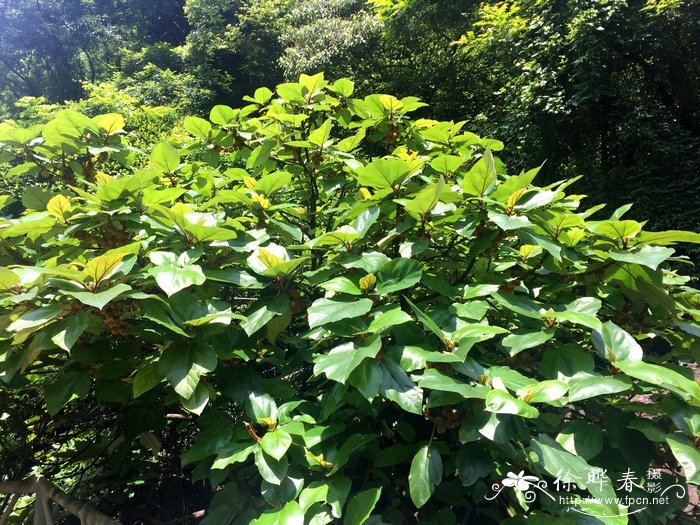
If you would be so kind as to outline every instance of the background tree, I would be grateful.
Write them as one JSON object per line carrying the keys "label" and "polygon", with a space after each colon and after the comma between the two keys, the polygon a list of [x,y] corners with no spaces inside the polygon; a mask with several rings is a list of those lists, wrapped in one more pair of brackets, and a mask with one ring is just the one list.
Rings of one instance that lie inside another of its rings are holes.
{"label": "background tree", "polygon": [[107,63],[114,58],[121,39],[106,17],[80,1],[62,1],[36,2],[28,0],[0,2],[0,80],[0,91],[6,97],[17,98],[27,95],[48,97],[52,102],[79,98],[82,94],[80,80],[95,80],[104,72]]}
{"label": "background tree", "polygon": [[193,0],[186,2],[185,11],[192,29],[187,38],[187,59],[195,74],[209,81],[221,101],[233,103],[263,85],[277,83],[283,78],[279,59],[283,49],[279,39],[283,29],[287,27],[286,18],[291,4],[288,0],[236,1],[213,2],[209,0]]}
{"label": "background tree", "polygon": [[306,0],[295,3],[291,10],[287,26],[280,36],[284,49],[280,61],[287,78],[297,78],[301,73],[326,71],[329,76],[337,78],[348,75],[354,75],[369,87],[375,82],[371,69],[362,65],[375,63],[366,57],[373,57],[380,42],[381,22],[372,12],[365,2],[356,0],[335,0],[329,1]]}
{"label": "background tree", "polygon": [[[698,136],[698,47],[697,4],[692,2],[609,1],[596,3],[523,1],[503,2],[447,2],[415,0],[398,2],[371,2],[377,18],[383,25],[382,37],[376,48],[366,48],[353,60],[339,59],[325,68],[339,67],[359,78],[358,90],[414,94],[429,102],[434,115],[465,120],[473,130],[503,138],[512,148],[506,158],[515,166],[543,164],[543,176],[550,181],[568,175],[588,174],[579,190],[620,206],[631,190],[637,198],[633,216],[648,217],[654,227],[667,227],[671,223],[697,229],[700,219],[694,206],[677,209],[672,205],[679,194],[697,200]],[[343,42],[342,31],[327,32],[310,31],[304,35],[305,48],[332,49]],[[285,52],[304,64],[294,47]],[[673,175],[667,168],[669,161],[674,166]],[[346,24],[354,16],[345,13]]]}

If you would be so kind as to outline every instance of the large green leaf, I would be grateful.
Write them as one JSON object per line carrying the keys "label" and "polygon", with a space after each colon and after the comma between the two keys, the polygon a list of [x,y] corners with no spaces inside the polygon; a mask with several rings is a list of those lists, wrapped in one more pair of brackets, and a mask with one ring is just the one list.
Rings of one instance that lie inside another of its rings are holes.
{"label": "large green leaf", "polygon": [[293,175],[291,173],[283,171],[277,171],[264,176],[255,182],[255,189],[258,193],[262,193],[266,195],[270,195],[283,188],[289,185],[292,180]]}
{"label": "large green leaf", "polygon": [[284,295],[269,299],[264,299],[254,304],[251,309],[246,315],[246,319],[240,324],[246,333],[250,336],[269,323],[277,316],[282,316],[290,309],[290,305],[288,296]]}
{"label": "large green leaf", "polygon": [[494,193],[494,197],[501,202],[506,201],[519,190],[525,190],[531,183],[542,167],[541,165],[526,172],[522,172],[518,175],[508,177],[503,183],[499,184]]}
{"label": "large green leaf", "polygon": [[266,454],[263,447],[257,447],[255,450],[255,463],[262,478],[269,483],[279,485],[282,483],[287,474],[289,464],[287,458],[282,458],[279,460],[273,458]]}
{"label": "large green leaf", "polygon": [[700,407],[700,384],[687,378],[675,371],[662,366],[640,361],[615,362],[615,365],[627,375],[634,378],[671,391],[675,393],[696,406]]}
{"label": "large green leaf", "polygon": [[264,451],[269,455],[277,460],[281,460],[284,457],[292,442],[290,434],[278,428],[264,434],[260,443]]}
{"label": "large green leaf", "polygon": [[301,493],[299,497],[299,504],[305,513],[313,504],[319,502],[328,503],[331,508],[332,517],[340,518],[342,514],[342,508],[350,490],[350,480],[346,477],[337,475],[327,481],[319,482],[313,482],[306,487]]}
{"label": "large green leaf", "polygon": [[387,355],[398,360],[402,369],[409,372],[430,367],[429,363],[462,363],[465,359],[453,353],[449,352],[436,350],[429,347],[425,347],[409,345],[403,346],[396,346],[388,348]]}
{"label": "large green leaf", "polygon": [[212,122],[219,125],[224,126],[228,125],[234,120],[236,116],[236,112],[230,107],[225,105],[216,105],[211,109],[209,117]]}
{"label": "large green leaf", "polygon": [[175,264],[164,264],[153,268],[149,271],[154,277],[159,287],[169,296],[171,296],[180,291],[191,286],[197,286],[202,284],[207,280],[200,265],[193,264],[182,267]]}
{"label": "large green leaf", "polygon": [[612,250],[609,258],[622,262],[638,264],[650,267],[654,270],[664,261],[674,254],[674,250],[670,248],[666,248],[651,246],[643,246],[641,249],[634,252],[628,252],[617,250]]}
{"label": "large green leaf", "polygon": [[108,114],[102,114],[92,118],[93,121],[103,130],[109,135],[112,135],[120,131],[122,131],[126,124],[124,118],[120,115],[116,113],[110,113]]}
{"label": "large green leaf", "polygon": [[309,135],[308,141],[312,144],[316,146],[322,147],[326,142],[329,138],[332,126],[332,121],[330,118],[323,121],[325,122],[312,131]]}
{"label": "large green leaf", "polygon": [[339,276],[318,285],[324,289],[324,290],[332,292],[345,293],[351,295],[362,295],[362,291],[358,285],[349,278],[344,276]]}
{"label": "large green leaf", "polygon": [[419,282],[422,276],[422,271],[420,263],[411,259],[400,258],[395,259],[384,265],[377,274],[377,278],[376,291],[381,295],[412,287]]}
{"label": "large green leaf", "polygon": [[589,373],[594,369],[594,361],[592,355],[575,345],[564,345],[556,348],[548,348],[543,354],[541,362],[541,368],[543,373],[546,377],[553,378],[558,377],[560,373],[564,376],[570,377],[580,372]]}
{"label": "large green leaf", "polygon": [[368,333],[380,333],[392,327],[409,322],[413,322],[413,318],[399,307],[394,307],[380,313],[374,318],[367,329]]}
{"label": "large green leaf", "polygon": [[63,293],[72,297],[84,304],[90,306],[100,309],[104,308],[108,303],[132,289],[131,286],[123,283],[119,283],[101,292],[84,292],[68,290],[63,290]]}
{"label": "large green leaf", "polygon": [[430,162],[430,166],[437,171],[444,174],[450,174],[455,172],[463,164],[464,160],[460,156],[452,155],[445,155],[443,154],[436,157]]}
{"label": "large green leaf", "polygon": [[423,325],[434,334],[442,341],[445,342],[445,336],[440,328],[431,317],[430,317],[417,306],[407,298],[404,297],[406,301],[414,312]]}
{"label": "large green leaf", "polygon": [[402,408],[408,412],[416,414],[421,414],[423,405],[423,393],[422,389],[416,386],[413,382],[397,363],[388,359],[381,361],[381,366],[383,370],[383,379],[380,387],[380,391],[383,396],[395,402]]}
{"label": "large green leaf", "polygon": [[422,219],[426,218],[429,213],[436,207],[443,192],[445,185],[445,179],[441,176],[436,184],[431,184],[425,187],[412,199],[405,203],[405,210],[415,215],[412,216]]}
{"label": "large green leaf", "polygon": [[473,485],[481,478],[491,475],[493,471],[492,458],[487,454],[485,454],[482,448],[474,444],[467,444],[460,447],[455,459],[458,476],[463,485],[467,487]]}
{"label": "large green leaf", "polygon": [[354,370],[349,379],[350,384],[356,388],[362,396],[369,400],[373,399],[380,391],[384,377],[385,372],[384,368],[380,362],[376,360],[365,360]]}
{"label": "large green leaf", "polygon": [[517,235],[522,243],[539,246],[557,260],[561,260],[562,247],[559,244],[548,237],[534,232],[527,229],[517,229]]}
{"label": "large green leaf", "polygon": [[234,481],[227,484],[213,496],[205,517],[200,523],[200,525],[219,525],[223,523],[230,523],[244,508],[244,503],[237,503],[231,504],[231,502],[240,502],[243,498],[238,487]]}
{"label": "large green leaf", "polygon": [[441,456],[437,449],[428,445],[425,445],[418,450],[412,461],[409,474],[409,490],[411,499],[416,507],[420,508],[429,500],[438,484],[442,481],[443,471],[443,466]]}
{"label": "large green leaf", "polygon": [[536,303],[523,295],[519,295],[502,293],[492,293],[492,296],[499,305],[509,310],[522,316],[539,320],[541,319],[540,306]]}
{"label": "large green leaf", "polygon": [[340,447],[335,455],[332,459],[333,468],[327,474],[331,476],[347,464],[353,454],[366,444],[376,439],[378,435],[374,434],[354,434],[347,439]]}
{"label": "large green leaf", "polygon": [[480,323],[473,323],[462,326],[449,336],[451,340],[459,342],[459,346],[453,351],[462,357],[466,356],[474,344],[491,339],[497,335],[507,333],[507,330],[501,327]]}
{"label": "large green leaf", "polygon": [[358,341],[343,344],[333,349],[327,354],[318,355],[314,357],[314,374],[317,376],[324,374],[330,379],[341,383],[345,383],[351,374],[362,362],[365,358],[375,358],[381,348],[381,338],[375,335],[372,335]]}
{"label": "large green leaf", "polygon": [[237,442],[229,444],[222,449],[218,451],[218,455],[211,467],[213,469],[224,469],[230,465],[233,464],[246,461],[249,456],[254,453],[259,446],[257,443],[251,443],[249,440],[244,442]]}
{"label": "large green leaf", "polygon": [[31,239],[35,239],[51,230],[56,224],[56,218],[47,213],[38,213],[29,215],[17,220],[12,224],[0,231],[0,237],[5,238],[10,238],[23,236],[27,236]]}
{"label": "large green leaf", "polygon": [[262,275],[270,277],[282,277],[290,275],[299,267],[307,262],[308,257],[303,257],[291,259],[287,251],[284,247],[272,243],[264,247],[260,247],[248,257],[247,262],[250,268]]}
{"label": "large green leaf", "polygon": [[512,414],[521,416],[527,418],[537,418],[539,415],[539,411],[525,402],[512,396],[508,392],[501,390],[491,390],[486,397],[486,406],[485,410],[492,412],[504,414]]}
{"label": "large green leaf", "polygon": [[363,491],[356,494],[352,497],[348,503],[345,515],[344,525],[363,525],[367,520],[379,499],[383,489],[380,487]]}
{"label": "large green leaf", "polygon": [[576,377],[569,381],[569,402],[579,401],[602,395],[609,395],[627,390],[632,387],[632,382],[627,377],[621,376],[606,376],[604,377],[587,375],[580,378]]}
{"label": "large green leaf", "polygon": [[66,404],[75,399],[85,397],[89,392],[92,382],[90,377],[86,372],[71,371],[62,374],[54,381],[44,388],[45,397],[48,413],[53,416],[57,414]]}
{"label": "large green leaf", "polygon": [[559,400],[563,398],[569,389],[568,385],[562,381],[556,380],[547,380],[539,382],[534,382],[519,389],[516,392],[518,398],[528,403],[545,403],[560,406]]}
{"label": "large green leaf", "polygon": [[267,421],[276,421],[278,414],[278,408],[273,398],[268,394],[255,391],[248,393],[246,407],[248,409],[248,413],[259,423],[263,423]]}
{"label": "large green leaf", "polygon": [[327,500],[329,489],[329,485],[323,482],[313,482],[303,489],[298,499],[300,506],[305,513],[314,503],[325,503]]}
{"label": "large green leaf", "polygon": [[497,174],[493,156],[490,150],[487,149],[481,158],[464,176],[462,180],[462,189],[465,194],[482,197],[488,193],[495,185],[497,178]]}
{"label": "large green leaf", "polygon": [[418,384],[423,388],[447,392],[453,392],[459,394],[465,398],[474,398],[485,399],[490,389],[484,385],[472,385],[455,379],[442,373],[432,368],[425,371],[418,381]]}
{"label": "large green leaf", "polygon": [[497,226],[503,230],[513,230],[532,226],[532,224],[526,216],[509,215],[493,212],[489,212],[488,215],[489,219],[494,222]]}
{"label": "large green leaf", "polygon": [[[595,497],[605,501],[615,501],[615,494],[611,480],[606,474],[602,476],[603,483],[597,483],[589,478],[589,472],[593,469],[584,459],[565,450],[549,436],[542,434],[531,441],[531,446],[538,456],[538,463],[552,476],[569,476],[570,480],[582,489],[587,490]],[[615,503],[605,504],[606,513],[618,514],[618,509]]]}
{"label": "large green leaf", "polygon": [[601,221],[587,224],[587,229],[593,232],[610,239],[624,243],[629,239],[637,235],[641,230],[642,225],[636,221],[630,220],[613,220],[609,221]]}
{"label": "large green leaf", "polygon": [[564,311],[556,311],[546,312],[543,316],[547,318],[553,318],[559,321],[566,321],[584,326],[593,330],[600,332],[602,331],[602,323],[593,315],[586,313],[575,311],[566,310]]}
{"label": "large green leaf", "polygon": [[193,393],[187,398],[180,399],[182,406],[189,412],[191,412],[199,416],[203,412],[210,400],[215,394],[211,386],[200,381],[195,388]]}
{"label": "large green leaf", "polygon": [[162,382],[163,376],[160,372],[158,362],[150,362],[138,369],[132,383],[133,396],[136,398],[155,387]]}
{"label": "large green leaf", "polygon": [[556,437],[556,441],[567,451],[588,461],[597,455],[603,448],[603,434],[600,428],[596,426],[581,420],[575,420],[565,425],[560,434]]}
{"label": "large green leaf", "polygon": [[21,331],[40,327],[48,323],[57,317],[61,311],[61,305],[47,305],[35,310],[30,311],[11,323],[6,329],[10,331]]}
{"label": "large green leaf", "polygon": [[20,282],[20,277],[14,272],[6,268],[0,267],[0,292],[13,292],[15,288]]}
{"label": "large green leaf", "polygon": [[341,245],[348,247],[357,239],[359,235],[357,231],[351,226],[346,225],[336,230],[324,233],[318,237],[308,242],[307,246],[312,249],[320,247],[331,247]]}
{"label": "large green leaf", "polygon": [[613,323],[609,321],[602,325],[602,332],[594,331],[592,335],[592,340],[594,345],[600,354],[614,363],[621,361],[641,361],[643,355],[643,351],[641,347],[631,335],[621,328]]}
{"label": "large green leaf", "polygon": [[58,332],[52,336],[52,341],[61,348],[69,352],[78,339],[88,327],[90,323],[90,318],[86,312],[81,312],[78,314],[70,317],[60,322],[61,325]]}
{"label": "large green leaf", "polygon": [[385,158],[376,160],[358,170],[358,181],[361,185],[379,189],[389,189],[402,182],[408,176],[410,168],[407,162],[403,160],[392,158]]}
{"label": "large green leaf", "polygon": [[671,231],[648,232],[644,231],[639,234],[636,239],[638,244],[651,245],[672,245],[680,242],[687,243],[700,243],[700,233],[687,231],[675,230],[669,230]]}
{"label": "large green leaf", "polygon": [[688,483],[696,484],[700,483],[700,453],[694,443],[684,436],[674,434],[667,437],[666,441],[679,464],[683,467],[685,477]]}
{"label": "large green leaf", "polygon": [[373,305],[372,300],[366,298],[355,300],[328,299],[322,298],[316,300],[308,309],[308,318],[309,326],[313,328],[337,321],[361,316],[369,312]]}
{"label": "large green leaf", "polygon": [[188,399],[193,395],[202,375],[212,371],[216,368],[217,362],[216,353],[206,344],[192,345],[177,345],[173,344],[164,351],[159,360],[159,370],[178,394],[184,398]]}
{"label": "large green leaf", "polygon": [[296,501],[290,501],[283,506],[280,510],[275,510],[267,511],[251,523],[251,525],[304,525],[304,512]]}
{"label": "large green leaf", "polygon": [[11,126],[3,127],[0,131],[0,142],[17,147],[23,146],[24,144],[28,143],[40,135],[44,124],[36,124],[28,127]]}
{"label": "large green leaf", "polygon": [[[191,134],[200,139],[207,141],[211,132],[212,128],[211,124],[207,121],[199,117],[189,116],[183,120],[183,127]],[[174,170],[166,170],[170,172]]]}
{"label": "large green leaf", "polygon": [[554,334],[554,330],[546,330],[531,332],[519,332],[506,336],[501,342],[501,343],[508,353],[509,355],[513,356],[523,351],[524,350],[540,346],[550,340]]}
{"label": "large green leaf", "polygon": [[167,142],[162,142],[154,148],[150,156],[150,160],[152,164],[167,173],[172,173],[178,169],[180,162],[180,156],[179,151]]}

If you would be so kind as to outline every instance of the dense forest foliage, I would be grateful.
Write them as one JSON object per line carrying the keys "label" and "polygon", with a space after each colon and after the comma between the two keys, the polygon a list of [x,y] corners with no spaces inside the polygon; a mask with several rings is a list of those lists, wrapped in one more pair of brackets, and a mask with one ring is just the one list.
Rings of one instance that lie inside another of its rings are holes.
{"label": "dense forest foliage", "polygon": [[[0,408],[0,482],[40,471],[79,497],[90,500],[125,523],[282,524],[485,524],[646,525],[696,523],[700,457],[700,390],[696,368],[700,350],[700,298],[694,280],[700,225],[700,4],[687,0],[454,0],[0,0]],[[601,503],[630,469],[638,474],[629,493],[641,497],[653,483],[684,488],[683,494],[635,513],[635,507]],[[567,472],[579,480],[570,493],[599,499],[567,506],[526,489],[554,487]],[[12,519],[31,520],[31,499],[22,499]]]}
{"label": "dense forest foliage", "polygon": [[[677,0],[527,1],[495,2],[420,0],[299,0],[202,0],[46,1],[21,0],[0,2],[0,110],[10,117],[18,117],[25,106],[14,104],[27,95],[52,104],[85,98],[95,84],[135,97],[139,104],[175,107],[204,117],[215,102],[234,106],[260,86],[271,86],[304,73],[325,72],[327,78],[353,77],[360,95],[383,91],[398,96],[418,96],[430,105],[424,116],[467,122],[468,129],[503,140],[509,146],[508,161],[515,168],[542,164],[545,179],[585,175],[576,190],[617,206],[634,200],[633,217],[649,220],[652,227],[698,228],[699,215],[693,203],[698,199],[700,112],[700,7],[697,2]],[[678,206],[679,197],[689,205]]]}

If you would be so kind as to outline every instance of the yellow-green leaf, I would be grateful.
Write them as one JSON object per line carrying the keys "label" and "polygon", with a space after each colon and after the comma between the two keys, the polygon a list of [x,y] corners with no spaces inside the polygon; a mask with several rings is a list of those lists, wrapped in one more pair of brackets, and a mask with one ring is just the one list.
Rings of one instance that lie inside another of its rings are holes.
{"label": "yellow-green leaf", "polygon": [[60,194],[53,197],[48,201],[47,206],[47,211],[52,215],[61,221],[65,222],[66,218],[66,213],[71,209],[71,205],[69,199],[63,195]]}
{"label": "yellow-green leaf", "polygon": [[113,274],[121,263],[125,254],[114,254],[110,255],[104,255],[93,258],[86,265],[84,271],[92,279],[96,286],[103,280],[107,278]]}

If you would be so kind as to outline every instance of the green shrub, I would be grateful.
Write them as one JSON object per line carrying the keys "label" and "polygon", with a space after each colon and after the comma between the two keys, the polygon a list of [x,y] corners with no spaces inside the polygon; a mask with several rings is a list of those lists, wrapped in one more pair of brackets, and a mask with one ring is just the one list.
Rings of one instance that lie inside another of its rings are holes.
{"label": "green shrub", "polygon": [[[211,487],[214,494],[205,523],[422,523],[543,523],[561,515],[556,523],[624,523],[635,509],[585,501],[567,505],[541,494],[533,502],[531,484],[512,473],[538,477],[552,495],[568,475],[575,481],[564,494],[601,498],[628,495],[618,481],[630,469],[637,474],[632,494],[645,494],[652,483],[697,483],[700,388],[692,375],[699,348],[700,295],[671,267],[688,261],[674,255],[674,243],[700,242],[700,234],[680,231],[645,232],[641,223],[623,219],[625,207],[595,221],[601,207],[582,209],[583,196],[565,193],[572,180],[541,187],[533,185],[538,169],[513,175],[495,155],[504,145],[462,130],[462,124],[410,118],[422,102],[379,94],[353,100],[353,82],[301,75],[299,82],[258,89],[245,108],[213,107],[209,120],[187,116],[183,144],[160,143],[151,148],[149,166],[115,178],[103,171],[103,161],[126,154],[119,115],[89,117],[66,110],[44,126],[4,128],[0,137],[6,151],[27,161],[15,168],[47,174],[45,188],[27,188],[22,198],[26,213],[0,222],[1,374],[3,397],[45,400],[44,410],[28,414],[22,428],[57,444],[39,458],[67,469],[83,460],[93,484],[125,495],[120,514],[127,517],[131,490],[159,475],[157,458],[174,458],[198,486]],[[688,501],[685,492],[630,518],[645,523],[675,522]],[[93,462],[76,453],[87,440],[100,445]],[[511,483],[494,498],[491,485],[504,479]],[[598,484],[587,477],[593,469],[604,469]],[[5,434],[19,431],[0,419]]]}

